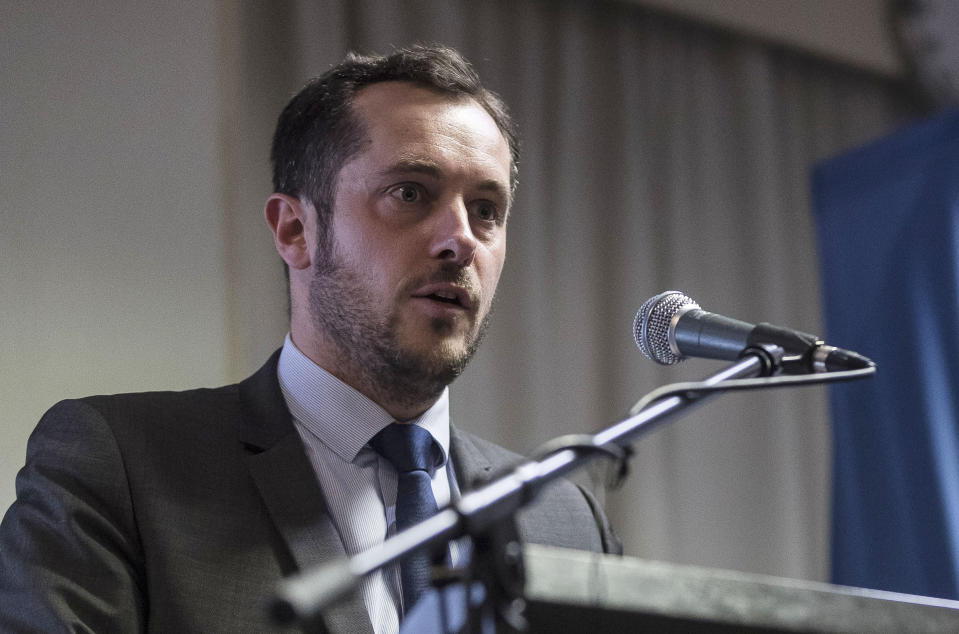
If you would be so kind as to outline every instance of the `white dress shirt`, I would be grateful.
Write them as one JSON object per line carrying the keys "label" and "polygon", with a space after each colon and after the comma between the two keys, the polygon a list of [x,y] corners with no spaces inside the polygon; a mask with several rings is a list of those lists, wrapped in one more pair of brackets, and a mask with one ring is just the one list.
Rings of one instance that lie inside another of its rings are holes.
{"label": "white dress shirt", "polygon": [[[297,348],[287,334],[279,360],[278,375],[281,390],[325,496],[326,502],[347,554],[351,556],[373,547],[395,532],[396,470],[367,444],[371,438],[394,420],[385,410],[362,394],[318,366]],[[367,577],[361,585],[361,594],[376,633],[397,633],[402,612],[402,597],[398,564]],[[436,469],[432,481],[433,492],[440,509],[458,492],[449,456],[449,392],[445,389],[434,405],[422,415],[410,422],[427,429],[442,449],[444,468]],[[453,560],[459,559],[454,551]]]}

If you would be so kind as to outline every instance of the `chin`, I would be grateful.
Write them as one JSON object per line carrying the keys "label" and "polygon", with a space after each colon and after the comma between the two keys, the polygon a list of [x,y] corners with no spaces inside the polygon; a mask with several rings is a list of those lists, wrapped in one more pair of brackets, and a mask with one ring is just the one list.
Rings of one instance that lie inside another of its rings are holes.
{"label": "chin", "polygon": [[429,373],[439,373],[444,374],[451,371],[458,375],[472,356],[473,350],[471,344],[472,338],[460,333],[452,334],[445,336],[438,336],[434,334],[422,334],[417,337],[408,339],[401,343],[401,349],[409,359],[416,359],[418,364]]}
{"label": "chin", "polygon": [[458,320],[452,320],[433,318],[423,322],[406,324],[399,334],[398,343],[406,350],[424,357],[447,357],[465,353],[470,348],[470,343],[475,337],[473,324]]}
{"label": "chin", "polygon": [[460,363],[462,358],[469,355],[469,346],[463,338],[456,337],[439,339],[435,338],[429,341],[407,346],[406,350],[413,356],[420,358],[427,366],[445,366]]}
{"label": "chin", "polygon": [[417,367],[422,376],[443,377],[448,382],[460,375],[474,355],[486,329],[484,320],[481,326],[477,326],[472,319],[451,319],[433,318],[426,321],[415,320],[403,322],[396,332],[397,351],[413,367]]}

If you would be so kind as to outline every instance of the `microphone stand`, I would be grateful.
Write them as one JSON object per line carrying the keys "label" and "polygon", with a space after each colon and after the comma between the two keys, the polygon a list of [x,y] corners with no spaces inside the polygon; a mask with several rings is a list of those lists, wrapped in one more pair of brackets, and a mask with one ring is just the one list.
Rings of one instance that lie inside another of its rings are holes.
{"label": "microphone stand", "polygon": [[[523,570],[513,517],[517,510],[529,503],[545,484],[584,465],[599,453],[626,461],[635,438],[723,392],[723,382],[777,374],[782,369],[783,349],[777,346],[760,345],[747,349],[741,359],[723,370],[696,384],[696,388],[654,399],[644,407],[635,408],[627,418],[594,435],[577,436],[575,443],[562,445],[538,460],[525,461],[505,475],[471,492],[430,518],[385,540],[382,544],[349,558],[324,564],[282,581],[271,606],[271,614],[278,623],[315,623],[323,609],[356,587],[364,576],[391,563],[419,548],[440,548],[452,539],[467,535],[474,538],[473,569],[467,575],[466,594],[470,596],[472,579],[476,577],[485,585],[485,605],[500,608],[497,615],[517,629],[522,628],[522,616],[514,608],[523,588]],[[471,609],[472,628],[479,628],[478,613]]]}

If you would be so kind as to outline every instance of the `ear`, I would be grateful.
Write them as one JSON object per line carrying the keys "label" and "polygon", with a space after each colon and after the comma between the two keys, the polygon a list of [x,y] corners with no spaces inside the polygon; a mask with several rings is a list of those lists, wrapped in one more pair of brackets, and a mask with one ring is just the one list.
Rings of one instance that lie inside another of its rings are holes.
{"label": "ear", "polygon": [[306,269],[311,263],[309,245],[307,238],[307,216],[308,206],[297,198],[279,193],[274,193],[267,199],[264,212],[266,220],[273,233],[275,246],[279,254],[291,269]]}

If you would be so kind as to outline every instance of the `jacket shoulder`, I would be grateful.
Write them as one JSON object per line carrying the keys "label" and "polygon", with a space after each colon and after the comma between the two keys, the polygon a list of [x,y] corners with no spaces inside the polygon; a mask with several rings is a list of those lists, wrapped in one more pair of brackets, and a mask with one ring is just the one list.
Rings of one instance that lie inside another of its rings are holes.
{"label": "jacket shoulder", "polygon": [[[620,554],[622,551],[621,543],[613,532],[601,505],[588,490],[563,478],[557,478],[537,492],[533,501],[517,513],[518,527],[522,541],[551,546]],[[503,475],[523,462],[526,458],[496,444],[453,427],[454,460],[465,460],[468,464],[457,467],[457,474],[464,473],[471,477],[465,483],[464,491]]]}

